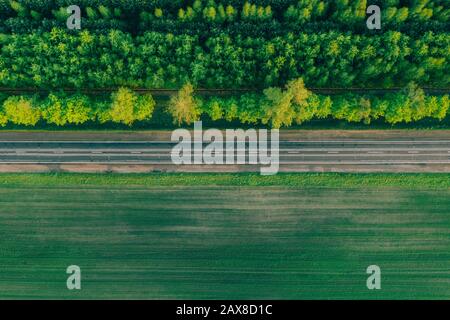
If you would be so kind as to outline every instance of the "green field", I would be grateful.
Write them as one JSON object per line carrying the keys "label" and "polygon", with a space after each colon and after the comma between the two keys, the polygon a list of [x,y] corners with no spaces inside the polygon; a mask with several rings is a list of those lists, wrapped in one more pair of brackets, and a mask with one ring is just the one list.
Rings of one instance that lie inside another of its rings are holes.
{"label": "green field", "polygon": [[[363,298],[370,299],[393,298],[437,298],[450,299],[450,175],[386,175],[294,174],[265,177],[250,175],[66,175],[0,175],[0,298],[52,298],[75,299],[85,298],[202,299],[296,299]],[[380,265],[382,273],[382,290],[372,292],[366,288],[366,267],[373,264]],[[82,272],[82,291],[66,290],[66,266],[80,265]]]}

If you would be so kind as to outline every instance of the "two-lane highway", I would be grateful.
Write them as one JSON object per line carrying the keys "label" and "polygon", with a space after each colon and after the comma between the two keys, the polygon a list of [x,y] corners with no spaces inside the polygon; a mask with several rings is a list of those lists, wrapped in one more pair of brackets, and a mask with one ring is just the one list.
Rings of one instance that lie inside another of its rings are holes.
{"label": "two-lane highway", "polygon": [[[391,141],[369,140],[347,140],[289,141],[281,141],[279,147],[280,167],[286,166],[291,167],[298,165],[419,165],[435,164],[450,165],[450,140],[403,140]],[[172,165],[171,156],[171,151],[175,143],[159,141],[21,141],[0,141],[0,164],[76,164],[80,165],[89,164],[128,165]]]}

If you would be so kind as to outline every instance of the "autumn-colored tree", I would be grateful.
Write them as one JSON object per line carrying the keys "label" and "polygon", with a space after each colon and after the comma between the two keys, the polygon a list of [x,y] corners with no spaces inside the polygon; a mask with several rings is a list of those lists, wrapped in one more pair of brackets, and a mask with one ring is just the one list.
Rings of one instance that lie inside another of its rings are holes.
{"label": "autumn-colored tree", "polygon": [[190,83],[186,83],[179,91],[175,96],[171,97],[168,108],[168,112],[172,115],[174,123],[180,125],[183,123],[190,124],[198,120],[200,115],[200,105],[199,100],[194,97],[194,86]]}

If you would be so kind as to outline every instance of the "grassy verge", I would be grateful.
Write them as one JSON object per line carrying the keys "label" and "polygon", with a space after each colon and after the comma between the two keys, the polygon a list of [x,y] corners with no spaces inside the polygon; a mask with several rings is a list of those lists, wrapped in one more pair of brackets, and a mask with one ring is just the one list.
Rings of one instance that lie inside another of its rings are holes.
{"label": "grassy verge", "polygon": [[[160,131],[173,130],[180,128],[173,125],[173,121],[166,115],[162,115],[164,116],[142,122],[137,122],[130,126],[118,123],[109,123],[101,124],[94,122],[90,122],[79,125],[66,125],[62,127],[45,123],[39,123],[33,127],[21,125],[8,124],[4,127],[0,127],[0,132],[16,131],[31,132],[78,132],[103,132],[107,131],[122,132]],[[301,125],[293,125],[289,127],[283,127],[282,130],[381,130],[412,130],[425,131],[450,130],[450,116],[441,121],[430,119],[425,119],[407,123],[390,124],[379,120],[374,121],[369,124],[365,124],[361,122],[349,122],[332,119],[318,119],[312,120]],[[270,128],[266,125],[260,124],[244,124],[238,121],[231,122],[223,121],[213,121],[207,118],[202,118],[204,128],[217,128],[221,129],[238,128]],[[185,125],[182,127],[192,128],[192,126]]]}
{"label": "grassy verge", "polygon": [[93,174],[59,173],[57,174],[0,174],[0,185],[7,185],[97,185],[115,185],[164,186],[200,186],[207,185],[230,186],[274,186],[297,187],[335,187],[339,188],[382,187],[417,189],[450,189],[450,173],[424,174],[420,173],[414,174],[373,174],[317,173],[280,174],[273,176],[264,176],[246,173],[238,174],[136,174]]}

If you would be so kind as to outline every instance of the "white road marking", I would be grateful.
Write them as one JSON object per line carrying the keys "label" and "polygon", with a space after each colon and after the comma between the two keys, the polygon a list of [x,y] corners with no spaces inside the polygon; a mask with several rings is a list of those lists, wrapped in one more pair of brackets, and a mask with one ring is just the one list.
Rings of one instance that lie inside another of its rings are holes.
{"label": "white road marking", "polygon": [[[52,153],[56,150],[61,150],[64,152],[101,152],[105,153],[116,152],[122,152],[126,153],[135,152],[145,152],[149,153],[154,152],[170,152],[172,148],[150,148],[128,149],[119,148],[115,149],[95,148],[60,148],[56,149],[52,148],[28,148],[24,149],[14,148],[0,148],[0,153],[5,152],[47,152]],[[390,151],[393,152],[406,152],[411,151],[411,148],[355,148],[349,147],[345,148],[323,147],[321,148],[295,148],[297,149],[289,148],[278,148],[279,152],[297,153],[310,152],[363,152],[378,153]],[[450,145],[446,148],[414,148],[414,151],[441,151],[450,153]],[[235,149],[235,151],[244,151],[249,152],[248,148],[244,149]],[[266,151],[265,149],[260,149],[260,151]],[[196,152],[193,148],[191,152]],[[266,150],[271,152],[270,148]],[[228,149],[225,147],[224,151]]]}
{"label": "white road marking", "polygon": [[[298,162],[280,162],[280,165],[293,165],[297,164],[302,165],[392,165],[419,164],[450,164],[450,160],[446,161],[437,160],[417,161],[401,161],[392,160],[386,161],[383,160],[379,161],[318,161],[310,162],[306,161]],[[127,162],[121,161],[93,162],[89,161],[72,161],[66,162],[56,161],[52,162],[46,161],[33,162],[35,161],[6,162],[0,161],[0,164],[58,164],[62,165],[69,164],[95,164],[114,165],[127,164],[131,162],[136,164],[147,165],[173,165],[173,162],[144,162],[131,160],[125,161]],[[245,164],[241,165],[237,164],[233,164],[229,166],[249,166],[249,164]],[[198,166],[206,166],[202,164]]]}
{"label": "white road marking", "polygon": [[[58,153],[53,152],[49,153],[16,152],[12,152],[8,153],[0,153],[4,156],[17,156],[17,155],[29,157],[46,157],[56,155],[64,157],[72,157],[89,156],[94,157],[98,156],[103,157],[107,157],[111,156],[116,157],[127,157],[131,156],[138,157],[152,157],[171,156],[170,152],[164,153],[143,153],[139,152],[123,153],[114,153],[110,152],[106,153],[100,152],[70,153],[66,153],[62,152]],[[283,157],[384,157],[388,158],[399,157],[407,157],[413,154],[419,157],[431,156],[440,157],[447,157],[447,153],[393,153],[389,154],[379,153],[345,153],[329,152],[327,153],[312,153],[308,154],[292,153],[280,153],[279,155]],[[215,155],[220,156],[226,155],[226,153],[215,152]],[[251,153],[250,155],[257,155],[257,153]],[[246,153],[245,155],[247,156],[250,154]],[[237,153],[233,154],[237,156]]]}
{"label": "white road marking", "polygon": [[[359,139],[357,140],[353,140],[347,139],[349,140],[280,140],[280,143],[297,143],[318,144],[322,143],[357,144],[361,143],[370,144],[429,144],[433,144],[450,143],[450,139],[448,140],[378,140],[363,140]],[[44,141],[30,140],[28,141],[0,140],[0,143],[18,143],[37,144],[35,143],[44,144],[46,143],[51,144],[120,144],[174,144],[177,142],[165,141],[151,141],[147,140],[135,141],[110,141],[106,140],[104,141],[100,140],[90,141],[78,141],[74,140],[70,141],[61,141],[57,140],[53,141]]]}

